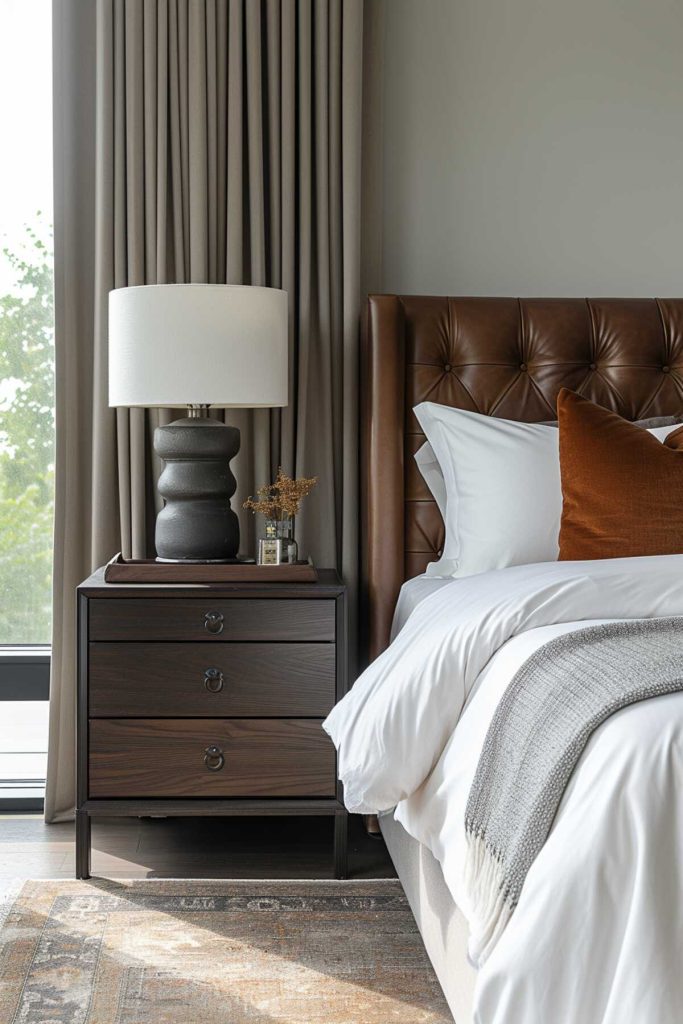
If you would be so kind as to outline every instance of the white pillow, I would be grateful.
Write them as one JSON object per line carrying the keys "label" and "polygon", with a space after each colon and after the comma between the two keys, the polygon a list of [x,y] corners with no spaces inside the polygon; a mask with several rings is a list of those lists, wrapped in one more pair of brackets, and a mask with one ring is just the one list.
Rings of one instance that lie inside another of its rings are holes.
{"label": "white pillow", "polygon": [[446,517],[447,495],[445,482],[442,470],[431,444],[427,441],[415,452],[414,457],[420,473],[435,500],[444,521]]}
{"label": "white pillow", "polygon": [[[419,468],[437,503],[445,523],[446,537],[441,559],[426,566],[427,576],[465,576],[513,565],[557,560],[559,551],[558,542],[562,505],[559,459],[559,430],[555,425],[520,423],[427,402],[416,406],[414,412],[428,440],[415,455]],[[661,441],[678,425],[672,425],[648,430]]]}

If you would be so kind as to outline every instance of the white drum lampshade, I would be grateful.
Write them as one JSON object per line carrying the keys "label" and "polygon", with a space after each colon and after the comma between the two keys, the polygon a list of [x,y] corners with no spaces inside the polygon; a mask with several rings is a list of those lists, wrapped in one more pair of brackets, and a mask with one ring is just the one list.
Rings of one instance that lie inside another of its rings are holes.
{"label": "white drum lampshade", "polygon": [[251,408],[287,405],[287,293],[278,289],[250,286],[174,284],[122,288],[109,293],[109,406],[177,407],[202,405]]}
{"label": "white drum lampshade", "polygon": [[229,504],[237,484],[228,464],[240,448],[239,430],[207,416],[208,406],[249,408],[286,406],[288,398],[288,332],[287,293],[278,289],[249,286],[177,284],[131,287],[111,291],[109,298],[109,406],[188,407],[188,417],[155,429],[154,450],[166,462],[157,487],[165,502],[156,522],[157,558],[167,561],[234,561],[239,549],[239,523]]}

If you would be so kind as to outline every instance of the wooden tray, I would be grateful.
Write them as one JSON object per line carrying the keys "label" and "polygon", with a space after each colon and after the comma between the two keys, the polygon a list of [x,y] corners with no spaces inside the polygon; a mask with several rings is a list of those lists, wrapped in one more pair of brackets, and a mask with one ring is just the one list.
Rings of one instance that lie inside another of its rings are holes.
{"label": "wooden tray", "polygon": [[124,560],[122,554],[118,552],[105,567],[104,578],[106,583],[227,583],[318,582],[317,571],[311,560],[292,564],[272,565],[258,565],[254,563],[181,563],[159,562],[153,559],[137,560]]}

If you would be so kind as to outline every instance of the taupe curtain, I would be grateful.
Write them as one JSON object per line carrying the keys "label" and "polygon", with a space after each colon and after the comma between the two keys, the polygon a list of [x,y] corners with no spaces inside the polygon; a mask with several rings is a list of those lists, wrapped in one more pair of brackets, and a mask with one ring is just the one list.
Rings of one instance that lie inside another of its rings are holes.
{"label": "taupe curtain", "polygon": [[[171,414],[108,409],[106,376],[107,300],[109,289],[143,283],[218,282],[280,286],[288,291],[290,315],[290,401],[286,409],[230,414],[242,432],[242,450],[233,465],[239,484],[234,507],[256,485],[270,481],[279,464],[294,475],[319,475],[320,482],[296,526],[301,551],[310,552],[319,565],[336,565],[354,588],[358,564],[357,403],[360,239],[360,157],[363,0],[97,0],[54,0],[56,345],[57,351],[57,497],[55,546],[53,659],[46,819],[53,822],[73,815],[75,762],[75,585],[118,550],[140,558],[152,548],[158,470],[151,448],[153,426]],[[253,523],[242,518],[243,548],[253,545]]]}

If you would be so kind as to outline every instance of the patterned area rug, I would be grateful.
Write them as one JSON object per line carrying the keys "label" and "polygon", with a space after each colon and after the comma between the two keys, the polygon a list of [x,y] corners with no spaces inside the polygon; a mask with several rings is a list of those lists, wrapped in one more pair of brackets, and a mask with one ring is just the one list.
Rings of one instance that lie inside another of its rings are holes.
{"label": "patterned area rug", "polygon": [[4,914],[0,913],[0,1021],[4,1024],[266,1024],[270,1022],[348,1024],[443,1024],[452,1020],[399,883],[395,880],[354,882],[212,881],[208,882],[152,880],[117,882],[96,879],[89,882],[31,881],[6,900]]}

